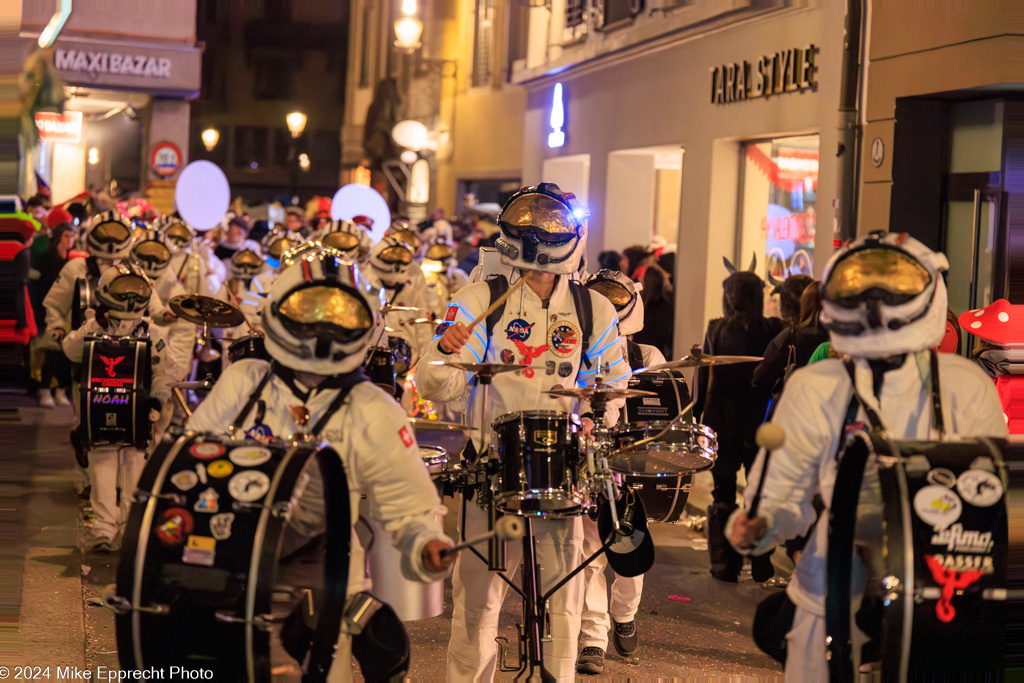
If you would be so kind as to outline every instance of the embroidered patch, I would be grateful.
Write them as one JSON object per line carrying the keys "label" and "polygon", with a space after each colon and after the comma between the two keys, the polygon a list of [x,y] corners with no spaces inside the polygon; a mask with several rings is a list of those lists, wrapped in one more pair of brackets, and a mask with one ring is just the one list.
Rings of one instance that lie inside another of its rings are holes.
{"label": "embroidered patch", "polygon": [[272,430],[265,424],[256,424],[246,430],[245,434],[248,439],[264,442],[269,440],[273,437]]}
{"label": "embroidered patch", "polygon": [[513,364],[515,361],[515,354],[509,349],[502,349],[500,355],[500,359],[502,363],[507,364]]}
{"label": "embroidered patch", "polygon": [[220,513],[213,516],[210,521],[210,528],[212,537],[217,540],[225,540],[231,536],[231,527],[235,517],[234,513]]}
{"label": "embroidered patch", "polygon": [[551,351],[557,355],[563,357],[568,357],[574,354],[580,346],[581,340],[581,334],[579,329],[574,323],[566,321],[561,321],[551,326],[549,333],[550,345]]}
{"label": "embroidered patch", "polygon": [[528,323],[522,319],[513,319],[508,325],[505,330],[508,339],[517,342],[524,342],[528,340],[530,336],[535,323]]}
{"label": "embroidered patch", "polygon": [[435,336],[442,336],[445,332],[453,323],[449,322],[443,322],[435,328]]}
{"label": "embroidered patch", "polygon": [[161,350],[165,347],[165,343],[164,340],[159,340],[155,346],[156,351],[163,351]]}
{"label": "embroidered patch", "polygon": [[545,362],[546,374],[549,376],[554,375],[556,370],[556,365],[555,361],[550,360]]}
{"label": "embroidered patch", "polygon": [[573,367],[571,363],[567,361],[559,363],[557,372],[560,377],[567,378],[572,374]]}
{"label": "embroidered patch", "polygon": [[450,322],[454,321],[457,315],[458,309],[456,306],[449,306],[447,310],[446,315],[444,321]]}
{"label": "embroidered patch", "polygon": [[211,487],[202,492],[193,507],[196,512],[211,513],[217,513],[219,510],[219,494]]}
{"label": "embroidered patch", "polygon": [[408,427],[403,427],[399,430],[398,434],[402,440],[403,444],[407,447],[412,446],[414,442],[413,438],[409,432]]}

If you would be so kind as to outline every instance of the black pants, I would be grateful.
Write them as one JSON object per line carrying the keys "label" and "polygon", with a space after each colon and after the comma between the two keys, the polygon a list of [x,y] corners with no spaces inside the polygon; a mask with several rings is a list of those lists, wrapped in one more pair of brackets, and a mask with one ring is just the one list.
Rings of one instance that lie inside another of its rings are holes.
{"label": "black pants", "polygon": [[[737,474],[742,465],[748,473],[756,452],[748,454],[749,449],[731,448],[727,445],[724,449],[720,447],[718,458],[712,471],[714,486],[712,493],[713,503],[708,509],[708,544],[712,575],[719,580],[736,582],[743,565],[743,556],[734,550],[725,536],[724,529],[729,517],[736,508],[737,482]],[[766,581],[774,575],[774,569],[771,563],[770,554],[751,557],[752,575],[755,581],[761,582]]]}
{"label": "black pants", "polygon": [[41,371],[40,388],[45,389],[50,388],[51,383],[55,379],[58,387],[67,391],[71,389],[71,362],[62,351],[54,349],[45,351]]}

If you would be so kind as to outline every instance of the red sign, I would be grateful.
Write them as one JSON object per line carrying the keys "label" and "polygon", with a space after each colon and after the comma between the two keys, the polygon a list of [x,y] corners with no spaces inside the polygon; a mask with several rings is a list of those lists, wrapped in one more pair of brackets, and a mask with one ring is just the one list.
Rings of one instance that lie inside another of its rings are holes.
{"label": "red sign", "polygon": [[161,142],[152,149],[150,160],[151,169],[158,175],[164,177],[173,175],[179,170],[182,164],[182,154],[179,148],[175,144],[168,142]]}
{"label": "red sign", "polygon": [[63,114],[52,112],[40,112],[35,114],[35,121],[41,139],[48,142],[56,142],[77,143],[81,142],[82,126],[82,113],[78,111],[70,111]]}

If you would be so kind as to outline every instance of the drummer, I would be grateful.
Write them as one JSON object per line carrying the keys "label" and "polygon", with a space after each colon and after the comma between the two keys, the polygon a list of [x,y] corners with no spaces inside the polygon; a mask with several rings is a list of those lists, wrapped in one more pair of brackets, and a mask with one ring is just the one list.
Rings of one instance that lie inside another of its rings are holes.
{"label": "drummer", "polygon": [[[400,407],[387,394],[364,378],[360,366],[373,331],[376,303],[366,293],[366,285],[356,270],[338,257],[313,253],[284,269],[276,278],[263,313],[266,348],[275,363],[250,358],[230,365],[187,423],[190,430],[223,433],[236,421],[239,432],[263,439],[292,437],[324,419],[341,391],[350,392],[319,434],[309,434],[308,439],[322,439],[337,451],[343,461],[349,484],[352,516],[355,520],[361,495],[366,495],[376,516],[389,531],[391,541],[402,553],[402,572],[407,578],[427,583],[444,578],[452,558],[439,555],[441,550],[452,545],[435,519],[446,511],[422,462],[413,431]],[[319,477],[311,480],[289,521],[290,530],[311,538],[324,529],[323,510],[315,505],[320,487]],[[363,548],[353,532],[348,593],[370,589],[364,574]],[[341,634],[329,680],[350,680],[351,636]]]}
{"label": "drummer", "polygon": [[229,278],[221,287],[216,294],[217,299],[230,303],[240,308],[248,323],[225,330],[224,335],[231,338],[244,336],[250,333],[250,326],[255,327],[258,323],[258,302],[250,300],[248,296],[253,278],[267,269],[266,262],[257,249],[244,249],[236,251],[232,256],[228,264]]}
{"label": "drummer", "polygon": [[429,316],[423,288],[414,287],[410,274],[417,269],[413,262],[414,254],[410,246],[396,237],[385,237],[371,250],[369,274],[371,283],[380,289],[380,299],[382,304],[407,308],[415,310],[395,310],[387,312],[382,316],[385,325],[392,329],[386,332],[391,337],[404,339],[411,347],[413,364],[420,357],[431,339],[433,326],[429,324],[413,324],[412,320]]}
{"label": "drummer", "polygon": [[421,266],[427,285],[427,303],[429,307],[430,315],[439,319],[443,317],[451,297],[468,283],[468,276],[457,264],[454,258],[455,251],[451,224],[444,220],[438,220],[422,234],[421,259]]}
{"label": "drummer", "polygon": [[[905,234],[875,232],[865,236],[833,255],[823,274],[823,323],[830,329],[832,348],[851,357],[858,395],[877,410],[890,438],[928,440],[937,438],[929,390],[939,378],[931,378],[931,349],[942,341],[946,326],[947,293],[942,273],[949,268],[946,257]],[[862,407],[851,416],[852,381],[842,359],[827,359],[793,372],[772,419],[787,435],[782,446],[773,450],[765,474],[763,449],[758,455],[745,494],[749,506],[762,475],[766,477],[757,516],[750,520],[742,508],[731,514],[724,533],[741,554],[765,555],[781,542],[806,533],[816,517],[811,498],[819,491],[827,507],[831,504],[838,455],[845,424],[867,421]],[[788,611],[790,627],[777,628],[786,619],[771,620],[778,632],[754,634],[761,648],[784,653],[786,681],[827,680],[824,567],[829,524],[816,524],[787,588],[788,604],[778,612]],[[959,355],[938,353],[943,422],[953,437],[1007,437],[1008,431],[993,384],[976,365]],[[880,505],[878,470],[866,470],[861,509],[876,513]],[[854,584],[854,594],[864,591],[864,566],[856,559],[861,585]],[[873,525],[862,516],[857,521],[858,533]],[[874,522],[881,534],[881,520]]]}
{"label": "drummer", "polygon": [[349,260],[357,264],[364,273],[369,265],[370,253],[373,243],[368,231],[364,226],[352,220],[334,220],[326,223],[312,238],[339,251]]}
{"label": "drummer", "polygon": [[[522,364],[522,372],[497,374],[490,389],[487,410],[492,419],[513,411],[545,409],[567,412],[569,401],[548,396],[544,392],[556,386],[593,383],[599,359],[609,366],[604,379],[624,388],[630,373],[620,340],[614,308],[606,299],[569,281],[580,261],[587,237],[586,211],[571,193],[564,193],[551,182],[522,189],[509,199],[498,218],[502,236],[497,243],[504,263],[512,268],[512,283],[526,281],[500,308],[492,330],[483,321],[470,332],[466,327],[489,308],[492,287],[483,281],[462,288],[447,309],[443,331],[430,343],[416,371],[418,391],[429,400],[452,401],[469,392],[470,424],[478,424],[483,410],[479,394],[464,371],[432,364],[435,360]],[[453,580],[454,615],[448,660],[448,680],[491,680],[495,677],[497,624],[507,584],[476,557],[464,556],[457,560]],[[544,643],[544,667],[559,681],[574,680],[583,582],[578,575],[551,596],[550,607],[552,641]],[[580,563],[583,535],[580,517],[537,520],[533,526],[542,590],[547,590]],[[465,521],[461,532],[466,539],[486,532],[486,512],[462,499]],[[510,543],[507,549],[509,574],[513,574],[521,558],[521,546]],[[477,453],[490,436],[477,434],[471,443]],[[583,320],[589,302],[590,320]],[[591,331],[585,339],[582,330]]]}
{"label": "drummer", "polygon": [[[602,672],[611,629],[612,642],[619,655],[627,657],[635,653],[639,644],[639,634],[634,620],[641,600],[644,579],[642,574],[634,577],[625,577],[615,574],[611,588],[611,598],[609,602],[605,569],[608,563],[604,554],[600,554],[583,572],[585,586],[580,643],[581,651],[577,661],[577,673],[598,674]],[[642,284],[636,283],[619,271],[603,269],[585,279],[584,286],[602,295],[612,303],[619,317],[619,332],[626,341],[628,362],[634,372],[643,368],[666,362],[660,350],[653,346],[638,344],[632,341],[631,336],[644,328],[644,304],[640,295]],[[582,557],[588,557],[596,552],[602,545],[596,522],[587,517],[583,520],[584,540]]]}

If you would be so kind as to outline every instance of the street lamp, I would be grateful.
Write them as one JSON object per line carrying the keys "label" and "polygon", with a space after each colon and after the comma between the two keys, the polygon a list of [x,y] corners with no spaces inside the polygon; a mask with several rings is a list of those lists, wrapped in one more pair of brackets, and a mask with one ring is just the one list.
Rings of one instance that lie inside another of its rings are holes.
{"label": "street lamp", "polygon": [[211,127],[202,132],[201,137],[203,144],[208,152],[212,152],[219,140],[219,131],[216,129]]}
{"label": "street lamp", "polygon": [[420,40],[423,30],[423,23],[417,18],[413,16],[405,16],[395,21],[394,27],[396,38],[394,45],[401,50],[411,53],[420,47]]}
{"label": "street lamp", "polygon": [[310,161],[309,156],[305,153],[301,153],[298,158],[298,162],[300,167],[304,172],[309,170],[310,166]]}
{"label": "street lamp", "polygon": [[286,124],[293,138],[297,138],[301,136],[306,125],[307,120],[307,116],[299,111],[289,113],[286,117]]}
{"label": "street lamp", "polygon": [[87,156],[87,160],[90,165],[96,165],[99,161],[99,155],[98,148],[93,147],[88,150]]}

